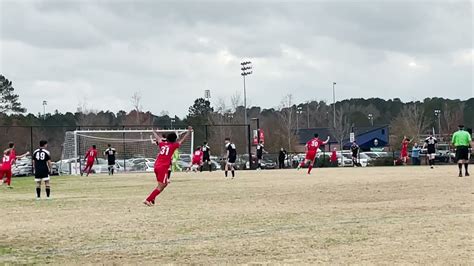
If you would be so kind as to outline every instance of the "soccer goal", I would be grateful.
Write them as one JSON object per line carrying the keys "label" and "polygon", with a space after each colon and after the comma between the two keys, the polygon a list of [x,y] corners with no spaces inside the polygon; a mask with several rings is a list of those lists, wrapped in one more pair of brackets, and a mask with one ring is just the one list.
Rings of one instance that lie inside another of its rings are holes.
{"label": "soccer goal", "polygon": [[[61,163],[59,167],[61,172],[67,174],[79,174],[82,166],[85,152],[93,145],[96,145],[99,157],[99,164],[95,166],[95,170],[100,172],[105,171],[107,162],[103,152],[108,148],[108,144],[117,151],[117,167],[122,171],[149,171],[149,165],[145,163],[155,159],[158,151],[157,147],[151,140],[153,134],[151,129],[144,130],[130,129],[122,129],[120,130],[78,130],[66,132],[63,147]],[[181,157],[185,160],[190,157],[193,152],[194,132],[191,132],[191,135],[184,141],[179,150]],[[165,135],[171,132],[175,132],[180,137],[187,132],[187,129],[174,129],[172,130],[158,130],[159,135]]]}

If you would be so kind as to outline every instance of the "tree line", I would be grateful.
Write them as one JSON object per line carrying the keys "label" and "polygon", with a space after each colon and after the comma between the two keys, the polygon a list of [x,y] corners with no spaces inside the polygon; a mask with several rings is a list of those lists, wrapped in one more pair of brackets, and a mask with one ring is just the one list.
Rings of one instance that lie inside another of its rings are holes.
{"label": "tree line", "polygon": [[[386,100],[379,98],[364,99],[360,98],[343,100],[336,103],[335,114],[333,105],[324,101],[315,100],[297,104],[290,93],[283,97],[278,105],[273,108],[262,108],[254,106],[247,109],[249,121],[252,129],[256,129],[256,123],[252,118],[259,119],[260,127],[265,133],[266,149],[275,153],[282,147],[290,151],[298,144],[297,129],[322,127],[330,129],[338,141],[347,138],[352,127],[367,127],[373,125],[389,125],[393,148],[397,150],[401,138],[406,135],[416,139],[434,128],[437,133],[441,125],[441,134],[451,134],[460,123],[464,124],[468,127],[474,127],[474,97],[466,100],[438,98],[427,98],[422,101],[403,102],[398,98]],[[195,100],[193,105],[188,108],[188,113],[185,117],[171,116],[164,112],[157,114],[142,110],[140,93],[134,93],[131,98],[131,110],[115,112],[89,109],[85,106],[79,106],[75,112],[62,113],[57,110],[46,115],[26,113],[26,109],[21,106],[19,96],[15,94],[11,81],[0,75],[0,142],[3,147],[12,139],[27,150],[32,149],[30,142],[44,138],[54,142],[55,146],[61,146],[65,131],[80,128],[84,129],[93,127],[108,128],[134,127],[139,128],[159,127],[164,128],[181,128],[191,124],[195,130],[195,147],[207,139],[217,153],[223,152],[222,144],[225,137],[232,137],[243,154],[246,152],[246,139],[247,129],[244,125],[244,108],[238,93],[230,98],[230,105],[226,103],[228,99],[219,99],[214,102],[201,98]],[[439,116],[435,115],[435,110],[440,110]],[[27,129],[31,126],[35,127],[33,131]]]}

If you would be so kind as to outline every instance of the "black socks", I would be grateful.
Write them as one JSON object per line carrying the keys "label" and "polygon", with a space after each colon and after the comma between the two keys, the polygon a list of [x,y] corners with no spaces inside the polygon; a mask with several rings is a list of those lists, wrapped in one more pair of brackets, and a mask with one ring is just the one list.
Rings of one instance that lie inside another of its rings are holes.
{"label": "black socks", "polygon": [[38,187],[37,186],[36,191],[37,198],[40,198],[41,193],[41,189],[42,188]]}

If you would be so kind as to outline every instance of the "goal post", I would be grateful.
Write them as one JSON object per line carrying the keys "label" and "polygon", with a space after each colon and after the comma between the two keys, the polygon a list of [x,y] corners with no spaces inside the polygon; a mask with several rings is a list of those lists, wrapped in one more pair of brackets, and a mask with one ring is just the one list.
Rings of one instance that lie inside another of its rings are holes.
{"label": "goal post", "polygon": [[[82,130],[66,131],[60,167],[63,173],[79,174],[82,166],[85,152],[93,145],[97,146],[99,160],[99,164],[96,168],[97,171],[102,171],[101,165],[107,164],[106,158],[103,154],[110,144],[117,152],[116,159],[121,171],[146,171],[146,166],[144,163],[155,159],[158,152],[156,145],[150,140],[153,138],[153,129],[128,129],[106,130],[97,130]],[[185,139],[179,150],[180,155],[182,159],[190,158],[193,152],[194,140],[194,132],[191,132],[190,137]],[[187,129],[174,129],[172,130],[157,130],[159,135],[165,135],[169,133],[174,132],[180,137],[187,132]],[[132,163],[135,161],[141,161],[142,165],[138,166]],[[133,159],[144,159],[142,160],[131,160]]]}

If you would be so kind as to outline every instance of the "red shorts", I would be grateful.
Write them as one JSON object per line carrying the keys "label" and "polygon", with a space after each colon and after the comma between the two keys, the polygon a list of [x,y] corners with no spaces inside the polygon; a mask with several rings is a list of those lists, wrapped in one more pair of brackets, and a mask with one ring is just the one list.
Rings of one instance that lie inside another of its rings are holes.
{"label": "red shorts", "polygon": [[0,169],[0,180],[4,178],[2,177],[10,178],[12,177],[12,173],[11,169],[6,170]]}
{"label": "red shorts", "polygon": [[305,160],[306,159],[307,160],[314,161],[316,156],[317,151],[307,151],[306,156]]}
{"label": "red shorts", "polygon": [[408,152],[406,150],[402,150],[401,153],[401,158],[409,157],[408,156]]}
{"label": "red shorts", "polygon": [[86,166],[88,166],[92,167],[94,163],[93,159],[92,161],[88,161],[86,162]]}
{"label": "red shorts", "polygon": [[156,178],[157,181],[161,183],[167,184],[168,182],[168,176],[169,166],[155,166],[154,170]]}
{"label": "red shorts", "polygon": [[192,165],[201,165],[201,160],[200,159],[198,160],[194,160],[192,161]]}

